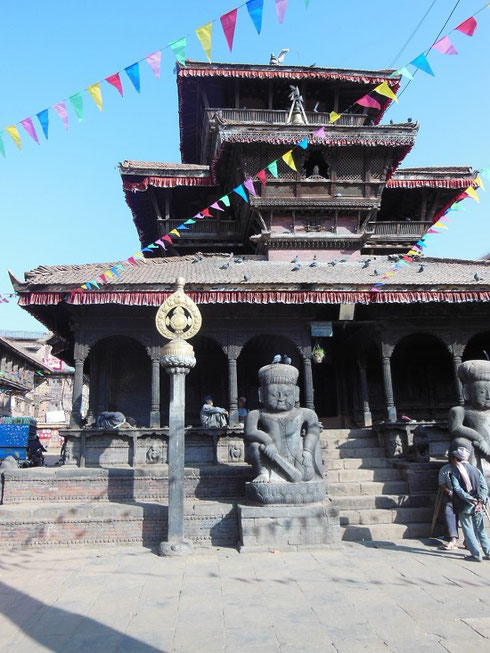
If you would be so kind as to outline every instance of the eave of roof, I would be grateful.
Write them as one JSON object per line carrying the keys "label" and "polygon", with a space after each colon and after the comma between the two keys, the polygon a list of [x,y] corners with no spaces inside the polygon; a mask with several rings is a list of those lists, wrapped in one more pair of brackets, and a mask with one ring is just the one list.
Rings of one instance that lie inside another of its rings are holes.
{"label": "eave of roof", "polygon": [[43,370],[51,373],[51,368],[42,363],[39,359],[29,355],[26,351],[16,345],[8,339],[0,336],[0,346],[3,346],[10,351],[23,359],[30,365],[37,370]]}

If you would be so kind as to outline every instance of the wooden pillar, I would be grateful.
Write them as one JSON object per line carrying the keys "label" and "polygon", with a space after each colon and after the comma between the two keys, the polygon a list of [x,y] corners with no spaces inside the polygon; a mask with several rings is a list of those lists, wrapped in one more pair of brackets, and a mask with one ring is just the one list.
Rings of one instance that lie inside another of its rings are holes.
{"label": "wooden pillar", "polygon": [[394,399],[391,369],[391,353],[388,355],[383,352],[382,359],[383,377],[387,414],[388,422],[397,422],[397,414]]}
{"label": "wooden pillar", "polygon": [[306,355],[303,357],[304,375],[304,389],[305,407],[314,410],[314,392],[313,379],[312,368],[311,355]]}
{"label": "wooden pillar", "polygon": [[94,352],[95,351],[91,351],[90,356],[90,368],[89,391],[89,407],[87,415],[87,423],[93,423],[97,416],[97,397],[99,369],[98,361]]}
{"label": "wooden pillar", "polygon": [[464,405],[464,400],[463,387],[461,382],[458,376],[458,369],[462,362],[462,356],[458,355],[453,352],[452,355],[452,359],[454,375],[455,382],[458,401],[459,405]]}
{"label": "wooden pillar", "polygon": [[108,379],[108,355],[107,351],[105,351],[99,355],[98,372],[98,379],[95,404],[96,408],[95,412],[97,416],[107,409]]}
{"label": "wooden pillar", "polygon": [[236,358],[228,353],[228,378],[229,400],[229,426],[235,427],[239,425],[238,408],[238,392],[237,369],[237,363]]}
{"label": "wooden pillar", "polygon": [[74,361],[75,359],[75,368],[73,385],[72,404],[72,408],[70,420],[70,427],[77,427],[81,426],[81,414],[83,385],[83,375],[84,365],[87,354],[87,348],[84,346],[79,344],[75,344]]}
{"label": "wooden pillar", "polygon": [[151,361],[151,398],[150,421],[150,427],[155,428],[160,428],[160,353],[158,349],[158,352],[152,352]]}
{"label": "wooden pillar", "polygon": [[363,423],[366,428],[372,426],[372,415],[370,410],[368,386],[366,368],[366,363],[365,359],[359,359],[357,364],[358,364],[359,375],[360,385],[360,390],[363,414]]}

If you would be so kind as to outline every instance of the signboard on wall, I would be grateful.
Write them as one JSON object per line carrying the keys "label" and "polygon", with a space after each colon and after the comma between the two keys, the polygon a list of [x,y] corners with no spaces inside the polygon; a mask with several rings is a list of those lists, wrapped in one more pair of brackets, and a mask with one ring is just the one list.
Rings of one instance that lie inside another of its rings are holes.
{"label": "signboard on wall", "polygon": [[311,322],[311,335],[317,337],[332,337],[333,331],[332,322]]}

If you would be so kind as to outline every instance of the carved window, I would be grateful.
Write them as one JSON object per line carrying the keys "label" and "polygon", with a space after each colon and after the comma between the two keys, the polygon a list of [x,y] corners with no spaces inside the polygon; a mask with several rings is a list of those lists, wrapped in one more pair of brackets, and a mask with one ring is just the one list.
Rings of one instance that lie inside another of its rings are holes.
{"label": "carved window", "polygon": [[363,153],[362,148],[354,147],[348,147],[346,148],[342,148],[339,152],[337,167],[337,178],[339,181],[344,180],[362,180],[363,176]]}
{"label": "carved window", "polygon": [[303,164],[303,178],[319,178],[330,179],[330,167],[326,160],[325,154],[319,150],[313,150],[307,155]]}

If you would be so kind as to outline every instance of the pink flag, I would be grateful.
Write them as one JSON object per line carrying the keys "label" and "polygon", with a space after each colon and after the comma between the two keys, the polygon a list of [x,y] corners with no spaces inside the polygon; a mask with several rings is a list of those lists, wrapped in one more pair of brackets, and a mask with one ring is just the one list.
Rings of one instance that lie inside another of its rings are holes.
{"label": "pink flag", "polygon": [[432,228],[430,229],[429,229],[427,233],[441,233],[437,230]]}
{"label": "pink flag", "polygon": [[238,9],[233,9],[233,10],[221,16],[220,19],[222,26],[228,45],[230,52],[232,51],[233,42],[236,23],[237,17],[237,13]]}
{"label": "pink flag", "polygon": [[287,0],[276,0],[276,7],[279,23],[282,24],[284,19],[285,12],[287,7]]}
{"label": "pink flag", "polygon": [[255,197],[257,196],[255,190],[254,186],[253,181],[250,177],[243,182],[243,186],[247,189],[252,196]]}
{"label": "pink flag", "polygon": [[475,17],[471,16],[460,24],[455,29],[468,36],[472,36],[476,30],[477,24]]}
{"label": "pink flag", "polygon": [[68,130],[68,113],[66,107],[66,105],[64,101],[62,101],[52,106],[62,121],[65,127],[65,130]]}
{"label": "pink flag", "polygon": [[173,244],[173,242],[170,236],[168,234],[163,236],[162,235],[162,240],[164,240],[172,244]]}
{"label": "pink flag", "polygon": [[450,40],[448,36],[444,36],[444,37],[437,41],[432,47],[434,49],[446,55],[454,55],[459,54],[455,48]]}
{"label": "pink flag", "polygon": [[381,104],[369,95],[367,94],[355,102],[362,106],[370,108],[375,108],[379,110],[381,109]]}
{"label": "pink flag", "polygon": [[146,60],[150,66],[156,78],[159,79],[160,77],[161,55],[162,54],[161,49],[152,53],[145,57]]}
{"label": "pink flag", "polygon": [[123,95],[123,91],[120,78],[119,73],[116,73],[104,79],[108,82],[108,83],[114,86],[119,92],[122,97]]}
{"label": "pink flag", "polygon": [[224,209],[223,209],[219,206],[218,202],[215,202],[209,207],[220,211],[224,211]]}
{"label": "pink flag", "polygon": [[31,118],[29,117],[19,122],[38,145],[39,144],[39,140],[33,123]]}
{"label": "pink flag", "polygon": [[313,136],[315,136],[319,138],[325,138],[326,134],[325,133],[325,129],[323,126],[321,127],[313,133]]}
{"label": "pink flag", "polygon": [[256,175],[259,179],[261,182],[263,187],[267,186],[266,185],[267,179],[265,170],[262,170],[258,172],[257,171]]}
{"label": "pink flag", "polygon": [[212,217],[212,214],[210,214],[209,209],[210,208],[206,208],[200,211],[200,212],[202,216],[207,217]]}

